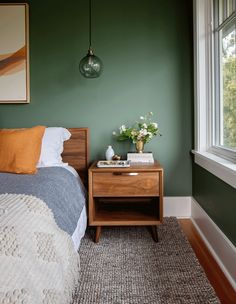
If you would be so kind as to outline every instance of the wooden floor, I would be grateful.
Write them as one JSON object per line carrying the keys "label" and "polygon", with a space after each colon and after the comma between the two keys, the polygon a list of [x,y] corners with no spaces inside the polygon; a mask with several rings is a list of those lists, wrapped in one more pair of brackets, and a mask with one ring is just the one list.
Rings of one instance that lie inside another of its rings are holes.
{"label": "wooden floor", "polygon": [[201,238],[198,233],[190,219],[179,219],[179,222],[191,245],[209,280],[222,304],[236,304],[236,293],[228,281],[218,265]]}

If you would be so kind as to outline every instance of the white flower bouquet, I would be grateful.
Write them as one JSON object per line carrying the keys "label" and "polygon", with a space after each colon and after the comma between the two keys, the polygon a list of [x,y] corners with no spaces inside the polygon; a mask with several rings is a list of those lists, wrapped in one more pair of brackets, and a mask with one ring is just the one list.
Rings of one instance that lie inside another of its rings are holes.
{"label": "white flower bouquet", "polygon": [[132,127],[128,127],[124,125],[122,125],[119,129],[119,133],[118,133],[114,131],[112,135],[116,136],[118,141],[121,141],[130,140],[134,143],[136,143],[141,140],[144,144],[149,142],[153,137],[157,135],[161,135],[159,131],[158,125],[156,122],[152,122],[151,119],[153,115],[153,113],[152,112],[148,112],[145,116],[140,116],[140,120],[135,123]]}

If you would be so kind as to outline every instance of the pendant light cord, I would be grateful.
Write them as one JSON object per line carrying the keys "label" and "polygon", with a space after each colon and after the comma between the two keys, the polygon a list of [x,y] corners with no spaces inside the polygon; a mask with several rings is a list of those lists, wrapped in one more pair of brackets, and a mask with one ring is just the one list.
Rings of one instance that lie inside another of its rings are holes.
{"label": "pendant light cord", "polygon": [[91,0],[89,0],[89,49],[91,49],[91,42],[92,38],[91,40],[92,33],[91,35],[92,29],[91,31],[92,23],[91,25],[92,21],[91,23],[92,13]]}

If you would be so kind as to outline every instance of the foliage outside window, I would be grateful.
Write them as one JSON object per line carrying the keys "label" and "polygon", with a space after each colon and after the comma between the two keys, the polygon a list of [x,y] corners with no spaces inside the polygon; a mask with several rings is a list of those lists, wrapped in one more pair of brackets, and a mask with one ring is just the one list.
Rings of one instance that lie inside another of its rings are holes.
{"label": "foliage outside window", "polygon": [[236,150],[236,16],[235,14],[236,0],[214,0],[214,20],[215,62],[215,101],[216,99],[215,108],[215,144],[216,146],[232,150]]}

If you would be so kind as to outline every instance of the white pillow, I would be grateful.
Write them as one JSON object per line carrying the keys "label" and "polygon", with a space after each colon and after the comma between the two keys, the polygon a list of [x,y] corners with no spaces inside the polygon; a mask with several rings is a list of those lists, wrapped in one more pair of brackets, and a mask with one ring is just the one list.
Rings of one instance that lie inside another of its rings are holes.
{"label": "white pillow", "polygon": [[71,137],[71,133],[66,129],[61,127],[50,127],[45,129],[45,132],[42,140],[41,153],[37,166],[38,167],[59,166],[63,166],[68,164],[63,163],[61,155],[63,151],[63,143]]}

